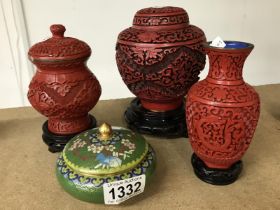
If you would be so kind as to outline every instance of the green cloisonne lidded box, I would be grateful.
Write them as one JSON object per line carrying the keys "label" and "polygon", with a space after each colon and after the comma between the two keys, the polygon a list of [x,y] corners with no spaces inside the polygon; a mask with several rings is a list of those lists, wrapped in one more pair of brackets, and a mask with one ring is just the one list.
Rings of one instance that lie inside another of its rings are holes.
{"label": "green cloisonne lidded box", "polygon": [[61,185],[68,193],[77,198],[84,201],[96,203],[104,203],[103,186],[104,184],[146,174],[146,183],[149,183],[151,177],[155,169],[156,162],[155,153],[152,148],[141,135],[124,128],[116,127],[112,127],[105,123],[98,128],[88,130],[76,136],[68,142],[59,158],[58,158],[56,166],[56,173],[58,180]]}

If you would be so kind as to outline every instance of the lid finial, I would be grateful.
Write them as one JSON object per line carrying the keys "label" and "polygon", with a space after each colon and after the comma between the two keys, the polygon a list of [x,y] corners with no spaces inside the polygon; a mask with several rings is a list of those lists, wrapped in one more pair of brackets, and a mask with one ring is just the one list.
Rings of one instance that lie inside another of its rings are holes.
{"label": "lid finial", "polygon": [[99,137],[101,140],[105,140],[105,141],[109,139],[111,137],[112,133],[112,129],[110,125],[106,123],[103,123],[99,128]]}
{"label": "lid finial", "polygon": [[64,37],[64,33],[66,30],[66,29],[63,25],[59,24],[53,24],[55,25],[51,25],[50,28],[51,31],[54,38],[62,38]]}

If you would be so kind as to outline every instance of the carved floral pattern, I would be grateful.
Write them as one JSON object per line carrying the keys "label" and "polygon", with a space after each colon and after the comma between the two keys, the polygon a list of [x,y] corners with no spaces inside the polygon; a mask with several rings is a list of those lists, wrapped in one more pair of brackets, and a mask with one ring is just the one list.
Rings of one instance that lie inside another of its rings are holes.
{"label": "carved floral pattern", "polygon": [[64,118],[75,117],[86,111],[87,113],[93,105],[95,105],[100,94],[100,86],[95,77],[89,75],[89,77],[83,80],[71,82],[65,81],[61,83],[55,82],[46,83],[45,81],[38,82],[36,78],[32,80],[29,86],[28,98],[33,107],[39,111],[44,115],[48,117]]}
{"label": "carved floral pattern", "polygon": [[49,118],[49,128],[54,131],[61,132],[66,132],[70,130],[78,130],[83,128],[85,123],[89,123],[88,121],[84,121],[83,117],[80,121],[79,118],[86,116],[91,109],[97,102],[99,98],[101,93],[101,89],[99,83],[96,79],[91,73],[87,74],[86,78],[78,80],[76,79],[74,80],[69,78],[61,82],[53,81],[55,82],[47,82],[44,80],[37,80],[40,74],[37,72],[35,76],[32,80],[29,86],[28,97],[30,102],[34,108],[45,116]]}
{"label": "carved floral pattern", "polygon": [[248,148],[253,136],[259,116],[260,108],[258,103],[250,106],[233,108],[229,107],[228,108],[216,106],[212,106],[208,104],[204,104],[194,100],[190,97],[187,105],[186,114],[188,125],[188,130],[192,147],[196,154],[204,160],[206,161],[213,162],[218,165],[229,165],[229,166],[240,159]]}
{"label": "carved floral pattern", "polygon": [[84,56],[84,54],[90,55],[91,51],[90,47],[85,43],[79,40],[72,38],[64,37],[66,38],[61,39],[57,39],[51,38],[45,41],[41,42],[38,43],[31,47],[28,54],[33,57],[48,57],[51,59],[53,59],[57,57],[65,57],[69,56],[80,55]]}
{"label": "carved floral pattern", "polygon": [[53,83],[45,85],[49,88],[53,89],[61,96],[66,96],[66,94],[68,94],[73,87],[78,85],[80,83],[76,82],[71,82],[62,84],[57,82],[55,82]]}
{"label": "carved floral pattern", "polygon": [[188,27],[185,27],[181,29],[171,30],[165,30],[151,31],[141,30],[134,28],[130,28],[126,29],[119,34],[118,39],[119,40],[124,41],[128,41],[138,43],[167,43],[186,42],[190,42],[197,43],[194,41],[200,42],[205,41],[205,39],[203,31],[197,27],[193,25],[189,25]]}
{"label": "carved floral pattern", "polygon": [[189,21],[188,16],[185,15],[187,14],[181,14],[183,15],[165,16],[158,17],[152,16],[143,17],[139,16],[136,16],[133,21],[133,25],[148,26],[154,26],[171,25],[184,23],[188,23]]}
{"label": "carved floral pattern", "polygon": [[213,84],[209,85],[209,84],[205,79],[192,88],[192,93],[195,95],[200,98],[208,101],[212,100],[216,102],[227,103],[242,103],[256,101],[258,100],[258,95],[253,88],[249,85],[245,83],[242,84],[237,86],[232,86]]}
{"label": "carved floral pattern", "polygon": [[[178,24],[186,23],[190,22],[187,14],[185,10],[181,8],[175,7],[162,7],[160,8],[146,8],[138,11],[135,16],[133,21],[133,25],[146,26],[162,26]],[[159,14],[163,14],[161,15],[159,17]],[[153,14],[158,14],[156,15]]]}
{"label": "carved floral pattern", "polygon": [[[213,79],[223,80],[227,81],[238,80],[242,79],[242,69],[245,61],[249,53],[245,52],[237,54],[225,55],[225,53],[221,52],[222,53],[212,52],[211,51],[207,53],[209,57],[210,66],[209,73],[209,77]],[[226,58],[226,63],[225,61]]]}
{"label": "carved floral pattern", "polygon": [[162,13],[186,13],[186,12],[183,8],[177,7],[165,6],[167,7],[157,7],[159,8],[153,7],[145,8],[138,11],[137,10],[137,14],[153,14],[157,13],[155,14]]}
{"label": "carved floral pattern", "polygon": [[171,100],[175,98],[181,97],[186,94],[191,85],[195,83],[199,79],[198,75],[205,65],[205,55],[199,51],[195,51],[187,47],[153,48],[146,48],[136,47],[118,44],[116,58],[118,67],[124,81],[132,92],[140,98],[146,98],[154,100]]}

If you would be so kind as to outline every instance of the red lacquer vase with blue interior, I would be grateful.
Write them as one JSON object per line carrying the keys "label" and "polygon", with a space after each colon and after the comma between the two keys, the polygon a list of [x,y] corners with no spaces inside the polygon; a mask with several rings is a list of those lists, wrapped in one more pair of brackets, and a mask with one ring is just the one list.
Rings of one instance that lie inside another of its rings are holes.
{"label": "red lacquer vase with blue interior", "polygon": [[204,45],[205,50],[209,58],[209,73],[205,79],[193,85],[189,92],[186,102],[186,110],[187,124],[191,146],[192,146],[194,153],[192,157],[192,164],[196,175],[205,182],[218,185],[225,185],[234,182],[238,177],[242,169],[242,163],[241,159],[250,145],[258,122],[260,111],[260,101],[257,91],[243,80],[243,66],[247,57],[254,48],[253,44],[235,41],[226,41],[226,46],[223,48],[213,47],[208,43]]}

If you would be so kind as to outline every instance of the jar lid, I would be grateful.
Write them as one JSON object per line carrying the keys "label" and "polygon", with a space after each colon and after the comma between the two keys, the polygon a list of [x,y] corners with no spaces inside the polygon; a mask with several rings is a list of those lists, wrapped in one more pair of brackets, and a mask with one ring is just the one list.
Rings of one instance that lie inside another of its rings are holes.
{"label": "jar lid", "polygon": [[103,123],[100,127],[88,130],[74,137],[68,142],[63,151],[63,157],[67,165],[75,171],[88,176],[93,175],[104,175],[120,173],[132,169],[143,160],[147,154],[148,150],[148,144],[142,136],[127,129],[118,127],[111,127],[108,123]]}
{"label": "jar lid", "polygon": [[32,46],[29,50],[28,54],[31,61],[53,61],[72,60],[80,58],[86,58],[90,56],[91,52],[91,48],[84,42],[80,40],[70,37],[64,37],[64,33],[66,30],[64,26],[59,24],[55,24],[50,26],[50,30],[52,34],[52,37],[44,41],[38,43]]}
{"label": "jar lid", "polygon": [[[205,42],[206,40],[204,33],[201,29],[193,25],[189,24],[189,18],[187,12],[183,8],[177,7],[151,7],[149,8],[145,8],[138,11],[136,13],[133,20],[133,26],[126,29],[121,32],[118,37],[118,43],[128,45],[138,46],[144,49],[147,47],[155,47],[154,44],[164,44],[165,47],[179,45],[194,45],[198,43]],[[152,44],[150,45],[144,45],[146,44]]]}
{"label": "jar lid", "polygon": [[145,8],[138,11],[137,12],[134,17],[133,24],[133,28],[154,27],[158,29],[160,27],[164,27],[168,26],[169,28],[173,26],[174,27],[184,27],[189,24],[189,18],[187,12],[182,8],[177,7],[173,7],[167,6],[169,7],[155,7]]}

